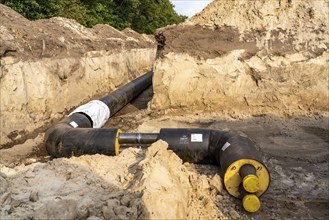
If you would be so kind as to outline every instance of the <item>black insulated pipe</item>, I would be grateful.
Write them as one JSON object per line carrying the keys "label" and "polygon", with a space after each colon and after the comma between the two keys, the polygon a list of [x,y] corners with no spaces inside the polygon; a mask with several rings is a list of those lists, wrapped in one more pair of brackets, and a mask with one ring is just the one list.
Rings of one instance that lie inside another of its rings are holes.
{"label": "black insulated pipe", "polygon": [[115,113],[127,104],[135,97],[138,95],[153,83],[152,82],[153,71],[150,71],[148,72],[142,76],[134,80],[122,87],[118,89],[106,96],[100,99],[100,100],[108,106],[110,110],[110,116],[114,115]]}
{"label": "black insulated pipe", "polygon": [[[255,143],[243,134],[231,131],[227,132],[207,129],[184,129],[162,128],[159,133],[121,133],[119,129],[112,128],[92,129],[81,128],[69,129],[65,127],[64,131],[57,134],[62,135],[57,140],[58,145],[52,144],[51,150],[47,149],[50,154],[56,157],[68,157],[73,155],[78,156],[84,154],[91,154],[100,153],[112,156],[119,154],[121,145],[124,148],[131,146],[136,146],[147,147],[151,144],[160,139],[166,141],[171,149],[184,161],[194,163],[208,163],[220,165],[223,175],[225,187],[230,194],[241,199],[241,193],[240,186],[241,184],[246,192],[251,193],[258,197],[265,193],[269,185],[270,179],[268,171],[261,158],[260,153],[257,149]],[[64,122],[68,126],[73,123],[70,120],[59,123],[57,126],[63,126]],[[86,116],[79,114],[73,114],[72,116],[81,118]],[[249,210],[256,210],[256,208],[251,206],[252,202],[249,202]],[[249,201],[252,197],[248,195]],[[52,141],[52,138],[47,139]]]}
{"label": "black insulated pipe", "polygon": [[[243,207],[249,212],[256,212],[260,207],[260,201],[258,197],[265,193],[269,185],[270,180],[268,170],[261,160],[261,156],[254,143],[244,135],[236,132],[228,132],[206,129],[182,129],[165,128],[161,129],[159,133],[121,133],[119,129],[111,128],[94,129],[86,128],[78,128],[72,129],[72,120],[78,121],[79,126],[89,126],[87,117],[82,114],[73,114],[73,115],[54,126],[64,131],[58,133],[59,137],[53,146],[58,146],[47,151],[53,156],[60,157],[78,156],[84,154],[93,154],[100,153],[112,156],[117,155],[120,151],[120,145],[124,148],[128,146],[138,146],[147,147],[152,143],[160,139],[166,141],[171,149],[184,161],[195,163],[214,163],[219,164],[223,173],[224,183],[226,190],[233,196],[242,199]],[[257,182],[248,179],[250,177],[257,177]],[[250,188],[258,188],[251,193]],[[53,138],[48,138],[47,141],[53,140]],[[248,181],[243,181],[247,176]],[[244,187],[246,182],[249,187]]]}
{"label": "black insulated pipe", "polygon": [[203,129],[184,129],[162,128],[160,131],[159,138],[167,142],[169,146],[169,149],[173,150],[182,160],[187,162],[194,163],[213,163],[216,161],[212,158],[213,156],[209,151],[210,141],[209,143],[210,138],[211,130]]}
{"label": "black insulated pipe", "polygon": [[[112,153],[118,154],[119,153],[117,137],[120,132],[120,129],[97,129],[105,123],[109,116],[114,114],[144,90],[152,84],[153,71],[150,71],[145,74],[104,97],[100,100],[96,100],[79,107],[69,115],[69,116],[48,129],[45,135],[45,148],[49,154],[55,157],[68,157],[74,155],[101,153],[112,155]],[[108,115],[104,117],[104,113]],[[102,117],[101,121],[98,120]]]}

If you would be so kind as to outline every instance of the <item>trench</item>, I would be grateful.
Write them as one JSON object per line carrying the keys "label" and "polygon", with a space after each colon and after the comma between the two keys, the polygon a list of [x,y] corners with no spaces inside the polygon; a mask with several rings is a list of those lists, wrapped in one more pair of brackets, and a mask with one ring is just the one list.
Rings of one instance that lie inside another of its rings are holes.
{"label": "trench", "polygon": [[[283,119],[275,116],[265,115],[235,121],[208,117],[185,115],[180,115],[164,116],[162,112],[151,112],[147,111],[147,105],[153,96],[152,87],[149,87],[130,102],[113,116],[104,126],[105,128],[116,127],[120,127],[123,131],[137,132],[141,124],[145,123],[149,126],[158,127],[179,127],[240,130],[245,133],[254,140],[262,153],[263,153],[265,162],[270,170],[273,181],[267,193],[262,196],[262,207],[261,211],[254,214],[245,213],[241,208],[241,202],[236,199],[232,200],[229,194],[224,191],[220,196],[221,200],[220,199],[216,207],[221,210],[231,210],[231,207],[235,207],[241,218],[246,218],[263,219],[269,216],[273,218],[277,218],[289,216],[296,216],[296,211],[298,209],[297,217],[316,216],[320,218],[327,216],[327,209],[329,205],[327,179],[329,175],[326,164],[328,163],[328,144],[323,137],[328,136],[328,118],[324,116],[302,117],[298,117],[287,119]],[[23,155],[20,161],[15,164],[15,166],[24,164],[26,165],[38,162],[46,162],[51,160],[44,148],[42,141],[34,150],[31,154]],[[217,166],[204,164],[195,164],[194,168],[199,174],[212,176],[221,172]],[[229,211],[224,211],[224,215],[233,217],[233,214]],[[289,196],[289,200],[281,191],[285,191]],[[292,185],[300,185],[301,183],[304,187],[292,187]],[[302,205],[303,209],[299,209],[301,201],[306,205]],[[281,209],[281,214],[276,214],[278,209]],[[312,126],[312,130],[304,128]],[[321,130],[321,135],[316,131]],[[307,161],[304,155],[308,155]]]}

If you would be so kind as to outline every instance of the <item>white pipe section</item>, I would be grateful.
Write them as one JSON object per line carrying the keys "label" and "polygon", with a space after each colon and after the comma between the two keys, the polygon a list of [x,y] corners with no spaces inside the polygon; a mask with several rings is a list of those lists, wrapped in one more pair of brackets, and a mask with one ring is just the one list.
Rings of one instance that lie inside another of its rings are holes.
{"label": "white pipe section", "polygon": [[110,116],[110,110],[108,106],[103,102],[99,100],[93,100],[81,106],[80,106],[70,113],[69,116],[73,114],[74,113],[84,113],[88,115],[91,119],[93,123],[93,128],[100,128],[106,123]]}

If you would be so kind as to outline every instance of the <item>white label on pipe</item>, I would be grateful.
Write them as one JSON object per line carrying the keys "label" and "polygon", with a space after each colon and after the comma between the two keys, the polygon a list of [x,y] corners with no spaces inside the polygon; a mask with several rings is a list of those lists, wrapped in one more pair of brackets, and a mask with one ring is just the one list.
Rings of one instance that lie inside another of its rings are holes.
{"label": "white label on pipe", "polygon": [[191,142],[203,142],[203,134],[191,134]]}
{"label": "white label on pipe", "polygon": [[92,119],[93,123],[93,128],[101,128],[107,121],[110,116],[110,110],[106,104],[99,100],[93,100],[77,108],[71,113],[69,114],[77,113],[81,112],[86,114]]}
{"label": "white label on pipe", "polygon": [[74,128],[78,127],[78,124],[74,121],[70,122],[69,124]]}
{"label": "white label on pipe", "polygon": [[229,142],[226,142],[223,146],[221,150],[224,151],[231,145]]}

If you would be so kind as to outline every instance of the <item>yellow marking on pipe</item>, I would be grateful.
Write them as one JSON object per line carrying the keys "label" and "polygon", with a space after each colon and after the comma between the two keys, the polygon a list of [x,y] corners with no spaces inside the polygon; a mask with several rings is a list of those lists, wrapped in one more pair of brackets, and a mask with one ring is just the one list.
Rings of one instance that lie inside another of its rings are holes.
{"label": "yellow marking on pipe", "polygon": [[119,139],[118,138],[120,133],[122,133],[122,132],[119,128],[116,135],[115,148],[115,155],[118,156],[120,152],[120,146]]}

